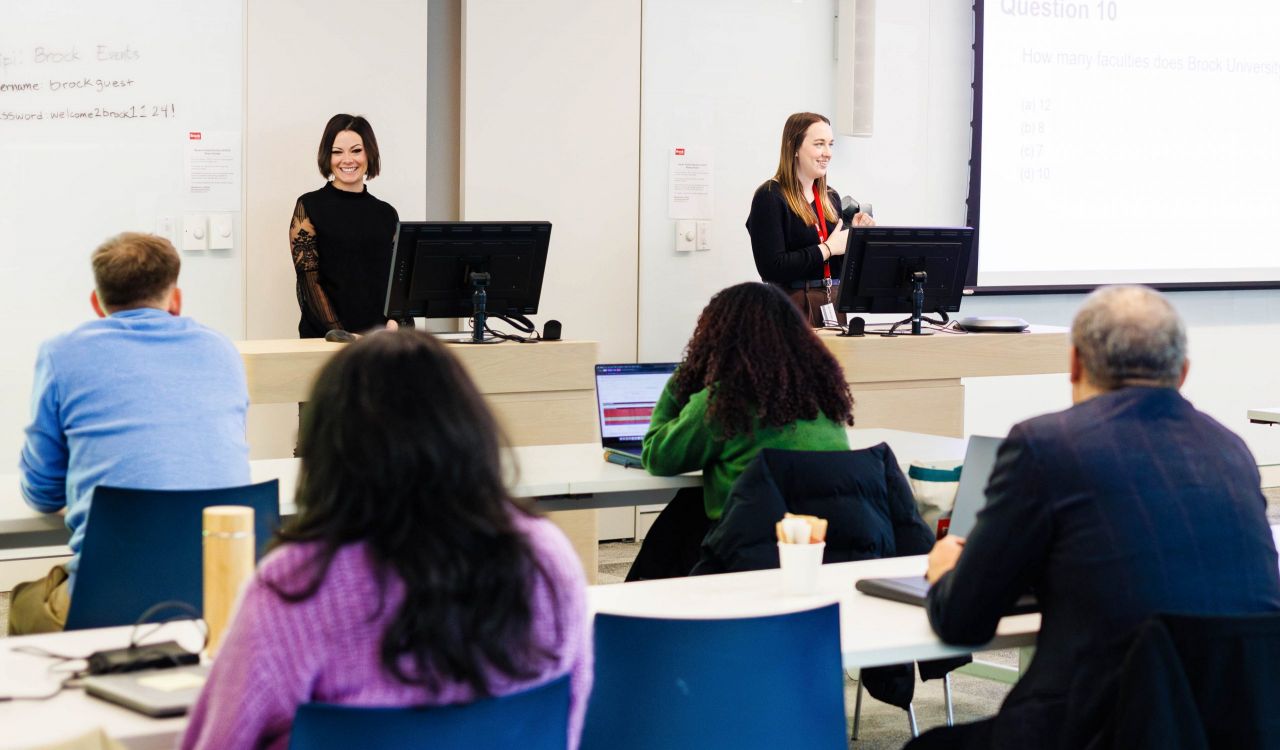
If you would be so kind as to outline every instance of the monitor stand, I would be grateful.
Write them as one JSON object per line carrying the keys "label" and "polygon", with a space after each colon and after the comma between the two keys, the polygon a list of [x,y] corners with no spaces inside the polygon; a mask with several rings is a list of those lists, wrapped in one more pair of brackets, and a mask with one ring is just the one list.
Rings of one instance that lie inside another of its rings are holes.
{"label": "monitor stand", "polygon": [[911,322],[910,335],[916,336],[927,335],[933,335],[933,331],[922,330],[922,322],[927,322],[939,326],[948,324],[949,319],[945,311],[938,311],[942,317],[941,321],[923,317],[924,293],[924,287],[927,282],[927,273],[923,271],[916,271],[911,274],[912,290],[912,315],[902,320],[895,322],[887,333],[881,335],[885,337],[894,337],[898,335],[897,330],[903,323]]}
{"label": "monitor stand", "polygon": [[490,280],[490,274],[486,272],[471,272],[470,277],[473,290],[473,304],[472,331],[463,338],[444,338],[445,342],[460,344],[490,344],[499,343],[501,339],[491,334],[487,335],[487,316],[486,312],[487,298],[486,288]]}

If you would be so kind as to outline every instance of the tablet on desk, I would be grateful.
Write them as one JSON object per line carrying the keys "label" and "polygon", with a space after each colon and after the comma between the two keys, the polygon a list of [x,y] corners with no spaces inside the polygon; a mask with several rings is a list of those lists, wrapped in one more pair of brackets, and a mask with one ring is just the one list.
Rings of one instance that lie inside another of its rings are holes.
{"label": "tablet on desk", "polygon": [[[867,578],[856,581],[855,589],[868,595],[922,607],[926,607],[930,585],[922,575],[890,578]],[[1004,615],[1009,615],[1035,613],[1039,611],[1038,601],[1034,594],[1023,594]]]}
{"label": "tablet on desk", "polygon": [[122,706],[151,717],[167,717],[184,715],[195,702],[207,679],[210,668],[204,664],[180,667],[145,670],[125,673],[96,675],[84,678],[83,685],[87,694]]}
{"label": "tablet on desk", "polygon": [[[978,511],[986,504],[985,488],[993,470],[1001,438],[974,435],[970,437],[962,467],[960,480],[951,516],[950,533],[966,538],[975,524]],[[921,576],[871,578],[858,580],[854,585],[857,590],[868,595],[923,607],[926,603],[930,584]],[[1033,595],[1028,594],[1020,598],[1008,614],[1020,614],[1038,611],[1038,603]]]}

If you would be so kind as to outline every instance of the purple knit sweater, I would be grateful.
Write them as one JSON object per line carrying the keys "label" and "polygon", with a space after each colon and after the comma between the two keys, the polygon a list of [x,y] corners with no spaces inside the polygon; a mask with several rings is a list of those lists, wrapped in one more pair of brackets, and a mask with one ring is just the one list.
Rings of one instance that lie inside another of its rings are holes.
{"label": "purple knit sweater", "polygon": [[[321,587],[312,598],[295,604],[284,602],[261,579],[284,583],[286,591],[306,581],[314,546],[290,544],[275,550],[262,561],[257,575],[247,586],[203,692],[192,711],[181,747],[232,750],[239,748],[287,748],[293,717],[300,703],[313,702],[374,706],[440,705],[470,702],[475,696],[466,684],[451,683],[438,691],[402,684],[382,669],[379,654],[380,639],[403,598],[403,585],[397,578],[388,582],[386,603],[379,612],[379,587],[363,545],[353,544],[339,550]],[[592,679],[592,637],[586,610],[585,580],[580,562],[565,536],[549,521],[516,515],[517,527],[525,532],[547,575],[534,578],[532,627],[537,643],[560,656],[556,664],[534,680],[517,682],[497,675],[490,679],[491,691],[499,696],[532,687],[569,672],[571,685],[568,748],[577,748]]]}

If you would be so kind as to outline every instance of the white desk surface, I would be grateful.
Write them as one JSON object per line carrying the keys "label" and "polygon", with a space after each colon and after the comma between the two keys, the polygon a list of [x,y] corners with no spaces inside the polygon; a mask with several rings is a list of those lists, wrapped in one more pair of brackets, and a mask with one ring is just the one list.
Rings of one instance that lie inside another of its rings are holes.
{"label": "white desk surface", "polygon": [[589,587],[589,604],[591,612],[694,619],[753,616],[790,612],[840,602],[841,644],[845,668],[867,667],[960,655],[983,649],[1033,645],[1040,622],[1039,614],[1004,617],[993,641],[980,649],[944,645],[932,631],[923,608],[869,596],[855,590],[855,581],[869,577],[924,575],[927,556],[916,556],[826,565],[821,568],[816,594],[805,596],[789,596],[782,594],[781,572],[776,569],[742,573],[595,586]]}
{"label": "white desk surface", "polygon": [[[635,615],[697,618],[759,615],[795,611],[839,600],[841,609],[841,645],[845,667],[872,666],[967,653],[970,649],[943,645],[931,631],[923,608],[865,596],[854,589],[854,582],[863,577],[919,574],[925,567],[925,556],[919,556],[822,566],[817,594],[802,597],[781,595],[778,570],[588,587],[590,611]],[[16,701],[0,703],[0,750],[52,743],[102,727],[109,735],[131,748],[172,748],[185,724],[184,718],[156,720],[90,697],[76,688],[44,702]],[[16,646],[36,646],[67,655],[85,655],[97,649],[127,646],[131,628],[122,627],[0,639],[0,695],[31,695],[50,691],[58,680],[49,674],[51,660],[12,652]],[[1034,643],[1041,617],[1034,614],[1003,618],[989,647],[1010,647]],[[191,650],[200,646],[200,634],[188,623],[172,623],[150,637],[148,641],[175,639]],[[1273,535],[1280,545],[1280,526],[1272,526]]]}
{"label": "white desk surface", "polygon": [[[610,493],[663,491],[701,484],[700,474],[695,473],[673,477],[655,477],[642,470],[630,469],[604,461],[599,443],[515,447],[511,451],[519,470],[512,491],[519,497],[547,497],[584,496]],[[853,429],[849,431],[852,448],[863,448],[883,442],[889,443],[904,468],[915,459],[934,460],[962,458],[966,441],[960,439],[885,429]],[[63,527],[62,516],[41,514],[29,508],[21,497],[18,474],[0,475],[0,535],[57,530]],[[253,482],[280,480],[281,513],[289,516],[294,510],[294,492],[298,468],[298,458],[254,460],[250,463]],[[595,507],[584,498],[583,509]]]}
{"label": "white desk surface", "polygon": [[1251,422],[1269,424],[1275,424],[1280,423],[1280,406],[1255,409],[1248,410],[1248,417]]}
{"label": "white desk surface", "polygon": [[[913,557],[822,566],[818,594],[802,597],[782,596],[778,570],[588,587],[591,611],[678,617],[724,617],[767,614],[805,609],[839,600],[841,607],[841,636],[845,667],[871,666],[969,653],[972,649],[946,646],[931,632],[924,609],[866,596],[854,590],[854,581],[865,576],[922,574],[926,557]],[[154,720],[85,695],[76,688],[46,702],[0,702],[0,750],[54,742],[99,727],[129,747],[172,747],[184,726],[184,719]],[[85,655],[94,650],[126,645],[130,627],[0,639],[0,695],[37,693],[51,690],[57,681],[48,675],[50,660],[12,652],[15,645],[34,645],[65,654]],[[1039,614],[1004,618],[992,648],[1033,644],[1040,620]],[[195,648],[199,642],[189,624],[172,624],[161,639],[186,634],[185,646]]]}
{"label": "white desk surface", "polygon": [[[0,750],[41,746],[82,735],[99,727],[130,748],[173,748],[186,723],[186,718],[154,719],[88,696],[79,688],[64,691],[56,697],[45,701],[8,701],[0,704]],[[18,646],[37,646],[60,654],[83,656],[97,650],[128,646],[132,627],[119,627],[54,634],[0,639],[0,695],[36,695],[51,692],[62,678],[50,671],[55,660],[13,652]],[[166,625],[144,642],[176,640],[188,649],[198,649],[203,641],[198,629],[188,621]]]}

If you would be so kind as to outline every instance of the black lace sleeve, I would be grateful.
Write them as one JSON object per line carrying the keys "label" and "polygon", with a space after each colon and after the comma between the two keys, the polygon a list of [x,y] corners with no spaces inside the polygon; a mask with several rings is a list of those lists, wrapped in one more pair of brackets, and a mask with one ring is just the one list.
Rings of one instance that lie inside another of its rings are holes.
{"label": "black lace sleeve", "polygon": [[290,226],[290,242],[292,258],[297,277],[296,288],[299,305],[303,315],[321,329],[328,330],[342,327],[327,296],[319,283],[319,257],[316,240],[316,232],[300,199],[295,207]]}

